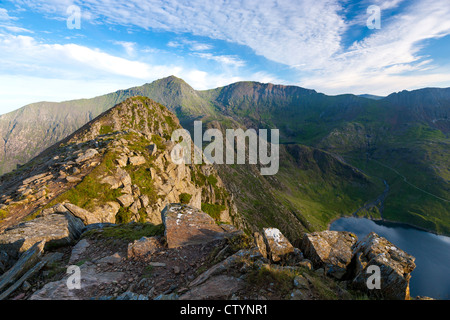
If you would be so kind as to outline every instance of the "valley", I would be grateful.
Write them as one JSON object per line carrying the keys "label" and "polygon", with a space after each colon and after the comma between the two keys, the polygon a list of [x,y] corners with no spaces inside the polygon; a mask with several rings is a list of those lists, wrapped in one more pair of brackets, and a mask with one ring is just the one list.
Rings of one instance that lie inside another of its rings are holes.
{"label": "valley", "polygon": [[[293,240],[301,230],[322,230],[336,217],[349,215],[376,199],[385,189],[384,180],[391,186],[382,207],[375,205],[364,215],[379,217],[381,213],[388,220],[410,223],[437,233],[450,234],[450,207],[448,202],[450,171],[448,149],[450,89],[426,89],[397,93],[377,100],[351,95],[328,96],[304,88],[249,82],[241,82],[212,90],[196,91],[180,78],[168,77],[151,83],[91,99],[69,101],[56,104],[44,102],[27,106],[15,112],[0,116],[0,133],[4,142],[1,150],[8,150],[3,156],[1,171],[6,174],[17,164],[24,163],[92,118],[130,96],[139,95],[149,97],[165,105],[176,114],[182,126],[193,133],[195,120],[201,120],[205,128],[217,128],[224,133],[226,129],[280,129],[280,171],[272,177],[262,177],[254,171],[258,168],[247,165],[241,167],[216,165],[229,189],[234,189],[239,207],[251,220],[251,225],[259,226],[274,220],[286,226],[284,230]],[[263,200],[267,197],[274,200],[269,205]],[[37,118],[45,120],[38,123],[32,123]],[[46,138],[35,140],[39,135]]]}

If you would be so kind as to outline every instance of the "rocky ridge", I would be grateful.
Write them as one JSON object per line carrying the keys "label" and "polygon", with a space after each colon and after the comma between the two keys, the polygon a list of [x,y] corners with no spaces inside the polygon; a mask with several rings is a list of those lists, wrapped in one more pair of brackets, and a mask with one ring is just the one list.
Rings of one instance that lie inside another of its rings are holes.
{"label": "rocky ridge", "polygon": [[[230,223],[233,215],[233,206],[220,178],[211,165],[176,165],[171,162],[170,153],[174,145],[170,139],[172,130],[181,128],[176,117],[164,107],[146,98],[137,98],[129,99],[104,113],[58,144],[50,148],[12,175],[2,177],[0,204],[0,231],[15,224],[25,217],[50,214],[57,210],[68,211],[82,219],[85,224],[114,222],[144,221],[161,224],[160,212],[168,203],[183,202],[201,210],[203,204],[209,204],[208,209],[215,214],[218,221]],[[54,207],[57,203],[64,206]]]}
{"label": "rocky ridge", "polygon": [[[169,159],[174,143],[170,139],[171,132],[180,126],[176,117],[164,107],[146,98],[134,96],[99,116],[64,140],[47,150],[11,175],[3,176],[1,182],[0,212],[2,221],[0,227],[0,299],[157,299],[350,299],[362,296],[395,299],[409,299],[409,274],[414,268],[414,258],[374,234],[358,242],[353,234],[328,232],[298,235],[303,239],[297,249],[277,228],[264,228],[252,235],[246,234],[245,220],[238,214],[232,199],[212,165],[175,165]],[[367,267],[374,264],[382,268],[382,288],[375,294],[364,287]],[[81,289],[70,289],[68,271],[78,267],[81,275]]]}

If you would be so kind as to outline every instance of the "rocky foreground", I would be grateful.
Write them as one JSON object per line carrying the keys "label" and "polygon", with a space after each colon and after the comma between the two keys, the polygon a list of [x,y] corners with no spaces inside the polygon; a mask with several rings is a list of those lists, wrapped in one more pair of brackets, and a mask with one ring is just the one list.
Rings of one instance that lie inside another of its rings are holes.
{"label": "rocky foreground", "polygon": [[[34,300],[61,299],[154,300],[171,299],[280,299],[302,300],[325,299],[360,299],[371,298],[394,299],[409,299],[409,276],[415,266],[414,258],[374,233],[359,241],[353,233],[328,231],[305,234],[299,249],[295,248],[277,228],[265,228],[251,237],[229,224],[219,225],[207,214],[191,206],[179,204],[169,204],[161,213],[162,225],[156,226],[148,223],[110,224],[97,223],[85,225],[81,219],[57,206],[52,213],[9,229],[0,235],[1,262],[6,270],[0,277],[0,299],[29,299]],[[370,265],[379,266],[381,271],[381,289],[369,290],[365,283],[371,274],[366,272]],[[67,273],[74,265],[80,268],[81,289],[72,288],[68,283],[72,273]],[[22,247],[27,249],[19,254]]]}

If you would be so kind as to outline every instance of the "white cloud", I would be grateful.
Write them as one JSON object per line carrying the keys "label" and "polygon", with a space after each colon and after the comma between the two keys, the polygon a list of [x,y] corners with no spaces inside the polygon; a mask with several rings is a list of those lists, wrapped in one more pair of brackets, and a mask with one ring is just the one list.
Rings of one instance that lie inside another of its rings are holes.
{"label": "white cloud", "polygon": [[3,8],[0,8],[0,21],[6,21],[17,20],[17,18],[9,16],[8,12],[9,11]]}
{"label": "white cloud", "polygon": [[194,55],[204,59],[211,60],[215,61],[221,64],[231,66],[237,67],[241,67],[245,66],[245,62],[242,60],[234,56],[224,55],[214,55],[210,53],[194,53]]}
{"label": "white cloud", "polygon": [[195,51],[204,51],[213,49],[212,45],[191,40],[185,39],[181,39],[183,40],[175,41],[169,41],[167,44],[168,47],[175,48],[188,48],[188,50]]}
{"label": "white cloud", "polygon": [[[0,114],[13,110],[29,103],[45,100],[50,101],[59,101],[80,98],[87,98],[138,85],[171,75],[177,76],[184,79],[196,89],[202,90],[226,85],[232,82],[245,80],[229,72],[215,74],[177,64],[167,65],[157,65],[142,61],[131,60],[115,56],[98,49],[94,49],[75,44],[50,44],[41,42],[30,36],[0,34],[0,51],[2,55],[2,64],[0,64]],[[256,79],[263,77],[270,80],[270,75],[263,75],[255,74]]]}
{"label": "white cloud", "polygon": [[[314,0],[292,1],[261,0],[257,4],[253,1],[247,0],[227,2],[223,1],[188,0],[177,1],[171,0],[162,1],[158,0],[130,0],[125,2],[117,0],[85,0],[81,6],[82,12],[87,11],[92,19],[97,19],[102,22],[136,26],[146,29],[154,29],[180,33],[189,33],[232,42],[247,46],[253,49],[257,55],[261,55],[273,61],[289,65],[297,65],[307,62],[308,66],[318,65],[340,50],[340,37],[346,26],[344,20],[338,13],[341,8],[338,0]],[[64,14],[65,7],[54,0],[44,2],[43,1],[25,1],[28,5],[41,10],[60,10],[60,14]],[[168,44],[175,45],[175,41]]]}
{"label": "white cloud", "polygon": [[133,56],[135,53],[135,46],[138,45],[134,42],[120,41],[113,41],[114,44],[119,45],[123,47],[125,51],[128,56]]}
{"label": "white cloud", "polygon": [[[402,12],[392,16],[382,16],[382,29],[373,31],[371,35],[347,48],[343,44],[343,38],[351,28],[364,28],[363,23],[367,18],[365,10],[351,21],[346,21],[343,14],[342,0],[305,0],[301,1],[275,0],[261,0],[256,4],[252,0],[229,1],[183,0],[130,0],[125,2],[117,0],[87,0],[76,4],[81,5],[83,16],[88,16],[91,22],[120,25],[173,32],[179,34],[187,33],[192,35],[224,40],[249,47],[257,54],[276,62],[284,64],[298,70],[299,80],[298,84],[331,93],[358,91],[386,94],[391,91],[423,85],[433,85],[433,76],[437,83],[446,83],[446,70],[433,65],[432,57],[420,56],[424,40],[435,39],[450,34],[450,7],[447,0],[368,0],[358,3],[358,8],[373,4],[387,11],[402,7]],[[83,55],[83,64],[109,72],[115,72],[107,66],[114,61],[118,63],[118,74],[129,74],[131,69],[139,77],[148,75],[153,69],[139,61],[117,60],[94,50],[78,49],[90,54]],[[213,60],[228,66],[245,66],[241,57],[204,52],[213,49],[210,44],[192,43],[182,38],[168,43],[168,47],[188,49],[201,58]],[[63,16],[70,1],[43,0],[19,1],[37,10],[56,12]],[[196,83],[204,83],[205,76],[200,69],[192,72],[192,77]],[[63,47],[63,51],[75,51],[76,47]],[[235,74],[230,74],[230,83]]]}
{"label": "white cloud", "polygon": [[0,25],[0,28],[5,29],[10,32],[17,33],[33,33],[33,31],[23,28],[15,26],[7,25]]}

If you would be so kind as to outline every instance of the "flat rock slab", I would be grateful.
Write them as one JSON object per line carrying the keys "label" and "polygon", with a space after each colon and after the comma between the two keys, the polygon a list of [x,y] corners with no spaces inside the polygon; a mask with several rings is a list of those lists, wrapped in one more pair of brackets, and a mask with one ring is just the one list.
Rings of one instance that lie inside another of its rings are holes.
{"label": "flat rock slab", "polygon": [[92,158],[98,154],[98,151],[94,149],[88,149],[88,150],[79,156],[78,157],[75,161],[76,163],[80,163],[88,160]]}
{"label": "flat rock slab", "polygon": [[21,223],[4,231],[0,236],[0,251],[4,251],[11,257],[17,258],[23,252],[29,249],[37,242],[44,241],[47,246],[60,246],[70,244],[79,237],[84,226],[83,222],[68,212],[63,214],[50,214],[27,222]]}
{"label": "flat rock slab", "polygon": [[165,234],[167,241],[168,248],[173,248],[191,245],[197,245],[220,239],[225,237],[230,234],[215,223],[214,219],[207,214],[195,208],[189,206],[178,204],[168,204],[161,213],[162,220],[165,226]]}
{"label": "flat rock slab", "polygon": [[90,245],[89,241],[85,239],[83,239],[79,241],[72,249],[71,255],[69,260],[69,264],[73,264],[77,262]]}
{"label": "flat rock slab", "polygon": [[30,298],[30,300],[86,300],[87,298],[92,296],[92,291],[98,289],[99,286],[118,282],[123,278],[124,274],[121,272],[96,272],[96,265],[90,262],[85,262],[80,268],[81,289],[69,288],[67,282],[72,275],[68,275],[59,281],[47,283],[43,288],[35,292]]}

